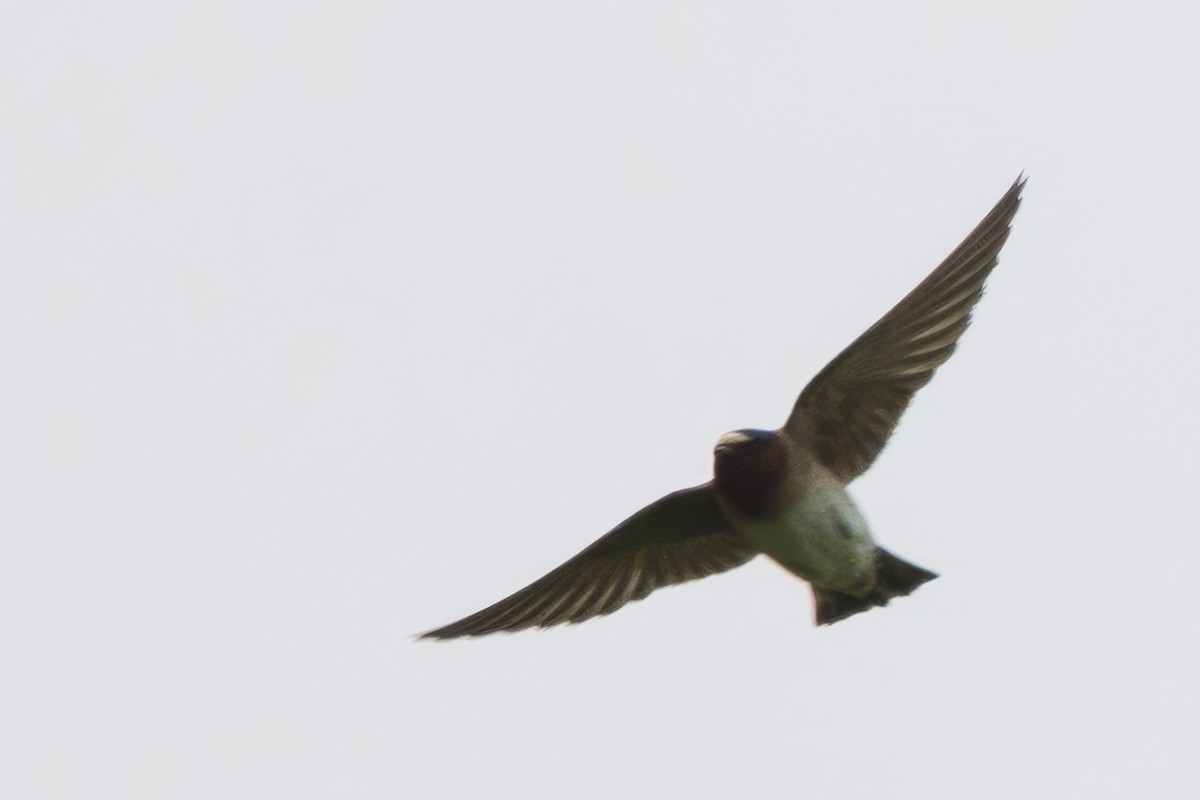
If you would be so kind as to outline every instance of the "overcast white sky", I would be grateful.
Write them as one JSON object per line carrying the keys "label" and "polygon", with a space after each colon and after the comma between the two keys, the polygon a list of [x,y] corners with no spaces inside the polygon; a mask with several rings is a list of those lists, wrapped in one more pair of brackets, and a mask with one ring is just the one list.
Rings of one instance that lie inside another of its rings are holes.
{"label": "overcast white sky", "polygon": [[[0,789],[5,798],[94,798],[1179,797],[1196,792],[1200,589],[1196,227],[1200,208],[1197,13],[1191,3],[429,2],[237,2],[9,3],[0,33]],[[825,630],[812,628],[809,588],[763,558],[577,627],[447,643],[413,642],[412,635],[474,611],[532,580],[662,493],[707,480],[714,440],[730,428],[779,426],[808,378],[941,261],[1025,168],[1031,177],[1012,237],[959,352],[918,397],[882,459],[851,489],[883,545],[944,575],[909,598]]]}

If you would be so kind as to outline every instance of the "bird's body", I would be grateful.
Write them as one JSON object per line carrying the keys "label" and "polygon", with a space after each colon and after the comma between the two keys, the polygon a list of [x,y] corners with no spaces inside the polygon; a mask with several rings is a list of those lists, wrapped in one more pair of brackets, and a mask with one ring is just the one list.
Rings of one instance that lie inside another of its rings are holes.
{"label": "bird's body", "polygon": [[[874,577],[873,564],[875,545],[862,515],[837,478],[780,434],[763,431],[737,431],[723,436],[716,447],[714,491],[727,518],[754,548],[810,582],[842,591],[859,591],[871,588]],[[772,487],[768,495],[752,495],[743,490],[743,486]],[[763,465],[768,465],[771,474],[764,474]]]}
{"label": "bird's body", "polygon": [[744,430],[723,435],[715,448],[713,493],[731,527],[741,533],[749,545],[814,586],[818,624],[828,624],[875,605],[884,605],[894,596],[908,593],[936,575],[892,556],[878,547],[863,516],[839,479],[804,447],[781,432]]}
{"label": "bird's body", "polygon": [[546,576],[484,610],[424,635],[433,638],[451,638],[576,622],[606,614],[661,587],[728,570],[763,553],[812,585],[817,624],[831,624],[909,593],[937,575],[879,548],[846,486],[869,468],[885,445],[913,395],[952,354],[1009,233],[1009,225],[1019,206],[1022,181],[1018,181],[959,247],[912,292],[821,370],[803,390],[787,422],[779,431],[739,430],[720,437],[714,452],[714,478],[710,483],[673,493],[647,506]]}
{"label": "bird's body", "polygon": [[726,512],[734,526],[744,534],[753,547],[812,584],[854,594],[863,593],[873,588],[876,575],[875,562],[876,545],[864,518],[844,488],[829,476],[823,476],[799,491],[797,498],[778,515],[765,519],[743,517],[735,511]]}

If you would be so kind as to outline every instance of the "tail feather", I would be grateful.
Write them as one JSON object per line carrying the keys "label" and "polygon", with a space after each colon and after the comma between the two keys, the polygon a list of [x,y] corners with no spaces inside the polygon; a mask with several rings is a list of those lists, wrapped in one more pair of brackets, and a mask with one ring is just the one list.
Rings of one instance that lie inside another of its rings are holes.
{"label": "tail feather", "polygon": [[816,624],[825,626],[875,607],[884,606],[894,597],[907,595],[924,583],[939,576],[935,573],[905,561],[881,548],[877,548],[877,572],[875,586],[867,594],[860,596],[814,586]]}
{"label": "tail feather", "polygon": [[908,595],[921,585],[938,577],[936,573],[906,561],[881,548],[877,548],[879,563],[876,588],[891,597]]}

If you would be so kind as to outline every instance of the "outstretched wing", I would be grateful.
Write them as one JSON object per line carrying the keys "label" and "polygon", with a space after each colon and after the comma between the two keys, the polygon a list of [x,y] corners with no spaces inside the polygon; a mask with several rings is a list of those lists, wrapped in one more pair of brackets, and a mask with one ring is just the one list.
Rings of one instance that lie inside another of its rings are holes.
{"label": "outstretched wing", "polygon": [[865,472],[883,449],[916,391],[928,383],[937,368],[949,358],[970,321],[971,313],[1009,235],[1009,225],[1019,207],[1024,180],[1018,179],[994,208],[945,261],[899,303],[829,363],[803,390],[783,430],[787,435],[815,452],[820,462],[846,483]]}
{"label": "outstretched wing", "polygon": [[612,612],[631,601],[642,599],[657,589],[732,569],[751,559],[757,552],[730,526],[717,503],[711,485],[707,484],[671,493],[639,511],[583,551],[542,578],[488,608],[442,628],[428,632],[421,637],[444,639],[578,622]]}

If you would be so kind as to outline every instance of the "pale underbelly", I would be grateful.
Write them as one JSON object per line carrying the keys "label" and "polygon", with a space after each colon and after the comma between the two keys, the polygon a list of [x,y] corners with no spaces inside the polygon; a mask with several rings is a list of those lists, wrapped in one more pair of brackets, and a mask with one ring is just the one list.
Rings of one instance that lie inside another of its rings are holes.
{"label": "pale underbelly", "polygon": [[814,492],[775,519],[768,521],[739,520],[739,526],[755,547],[801,577],[818,586],[862,595],[873,587],[876,579],[876,546],[861,515],[848,496],[841,489],[818,496]]}

